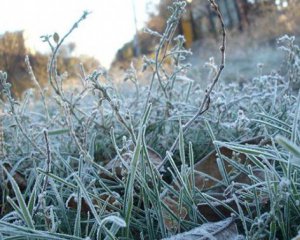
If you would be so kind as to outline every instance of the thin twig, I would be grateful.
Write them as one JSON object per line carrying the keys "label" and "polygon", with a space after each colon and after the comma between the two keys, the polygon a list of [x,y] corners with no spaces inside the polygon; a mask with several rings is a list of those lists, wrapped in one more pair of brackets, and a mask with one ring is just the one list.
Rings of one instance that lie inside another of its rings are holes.
{"label": "thin twig", "polygon": [[25,62],[27,69],[29,76],[30,74],[31,79],[37,87],[40,93],[41,99],[42,99],[45,110],[45,111],[47,118],[48,122],[50,119],[50,117],[46,101],[46,98],[43,89],[42,90],[41,86],[36,78],[36,77],[33,71],[32,67],[30,63],[29,57],[27,54],[25,57]]}
{"label": "thin twig", "polygon": [[[49,174],[51,170],[51,161],[52,163],[51,157],[50,144],[49,146],[48,134],[46,130],[44,130],[44,136],[46,144],[46,147],[47,157],[45,170],[47,174]],[[46,188],[48,184],[48,176],[46,176],[44,182],[44,183],[42,191],[46,191]]]}
{"label": "thin twig", "polygon": [[[48,134],[47,130],[44,130],[44,135],[46,146],[46,150],[47,156],[45,166],[45,171],[47,174],[44,178],[44,180],[41,192],[43,194],[45,192],[48,185],[48,181],[49,179],[48,175],[51,171],[51,161],[52,163],[50,147],[48,138]],[[33,216],[37,213],[40,207],[42,200],[40,200],[37,205],[33,212]]]}

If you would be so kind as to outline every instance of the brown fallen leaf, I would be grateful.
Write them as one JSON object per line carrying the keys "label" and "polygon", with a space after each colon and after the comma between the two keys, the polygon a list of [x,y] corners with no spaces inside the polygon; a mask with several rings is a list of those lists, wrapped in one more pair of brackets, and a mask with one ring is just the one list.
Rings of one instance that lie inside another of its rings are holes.
{"label": "brown fallen leaf", "polygon": [[228,218],[219,222],[210,223],[206,223],[202,225],[187,232],[181,233],[173,236],[169,238],[165,238],[161,240],[196,240],[194,239],[201,240],[212,240],[210,239],[219,240],[225,240],[223,239],[229,240],[244,239],[243,236],[239,235],[238,231],[237,226],[233,218]]}
{"label": "brown fallen leaf", "polygon": [[[222,177],[217,163],[217,153],[215,149],[206,156],[196,163],[194,167],[195,173],[195,186],[200,189],[203,190],[210,188],[216,185],[218,182],[213,180],[212,178],[222,181]],[[228,158],[232,159],[236,158],[233,151],[231,149],[224,147],[220,147],[219,149],[222,155],[226,156]],[[264,140],[263,136],[258,137],[240,142],[240,144],[260,144]],[[238,154],[238,160],[242,165],[248,162],[247,156],[244,154]],[[245,175],[239,175],[239,179],[234,182],[246,183],[251,180]],[[233,168],[230,164],[224,161],[225,168],[227,173],[232,172]],[[207,177],[208,174],[211,178]],[[263,143],[267,144],[268,142]],[[248,163],[251,164],[251,162]]]}
{"label": "brown fallen leaf", "polygon": [[[77,209],[78,203],[78,201],[75,196],[71,196],[68,200],[66,205],[67,207],[68,208],[73,209]],[[86,199],[82,198],[81,203],[81,212],[84,213],[91,212],[91,210],[89,206],[85,200]],[[94,202],[93,203],[94,205]]]}
{"label": "brown fallen leaf", "polygon": [[[163,201],[177,217],[181,219],[185,219],[187,215],[187,211],[186,208],[182,207],[180,210],[178,201],[176,201],[169,197],[165,197],[163,200]],[[163,219],[166,227],[169,231],[176,232],[178,228],[178,222],[176,221],[172,218],[170,213],[165,210],[163,210]]]}
{"label": "brown fallen leaf", "polygon": [[[21,191],[25,190],[27,186],[27,182],[25,176],[19,172],[18,171],[14,171],[12,174],[12,176],[18,185]],[[8,172],[11,172],[13,168],[12,167],[9,163],[5,162],[4,164],[3,162],[3,165]],[[3,172],[4,180],[6,177],[4,173]],[[11,186],[9,183],[8,185],[11,190]]]}
{"label": "brown fallen leaf", "polygon": [[[148,152],[149,158],[156,168],[157,167],[161,165],[159,164],[161,164],[163,160],[160,154],[153,149],[151,147],[147,146],[147,150]],[[163,169],[159,171],[164,171],[164,169]]]}
{"label": "brown fallen leaf", "polygon": [[[73,195],[71,196],[70,196],[66,204],[68,208],[75,209],[77,209],[78,201],[76,198],[77,197]],[[108,202],[110,204],[114,204],[115,200],[116,201],[115,197],[112,196],[107,194],[103,194],[98,197],[103,200]],[[88,204],[84,198],[82,198],[81,205],[81,212],[84,213],[91,212],[90,206]],[[97,206],[98,204],[96,199],[92,199],[92,202],[94,206]],[[108,206],[106,210],[111,210]]]}

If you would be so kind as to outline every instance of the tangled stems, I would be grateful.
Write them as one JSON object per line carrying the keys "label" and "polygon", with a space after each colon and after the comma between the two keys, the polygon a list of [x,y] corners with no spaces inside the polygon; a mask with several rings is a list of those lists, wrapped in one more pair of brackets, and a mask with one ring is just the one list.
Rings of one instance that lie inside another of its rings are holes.
{"label": "tangled stems", "polygon": [[[210,95],[213,89],[218,81],[223,70],[225,66],[225,62],[226,42],[226,32],[223,17],[217,4],[214,0],[209,0],[209,3],[210,2],[212,7],[216,13],[221,24],[222,34],[222,44],[220,48],[221,56],[221,62],[219,67],[217,73],[216,73],[212,83],[205,92],[204,98],[198,110],[192,118],[186,123],[182,126],[184,135],[198,117],[203,114],[209,109],[210,101]],[[179,136],[178,134],[174,142],[169,150],[169,152],[174,152],[176,148],[179,141]],[[163,166],[164,166],[168,159],[167,156],[166,156],[158,167],[158,170],[161,170]]]}

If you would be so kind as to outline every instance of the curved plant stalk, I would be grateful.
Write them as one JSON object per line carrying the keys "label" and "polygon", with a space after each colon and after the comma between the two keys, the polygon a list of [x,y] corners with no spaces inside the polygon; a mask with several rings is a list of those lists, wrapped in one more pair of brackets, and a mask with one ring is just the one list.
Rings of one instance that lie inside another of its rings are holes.
{"label": "curved plant stalk", "polygon": [[[53,51],[49,66],[49,70],[48,68],[49,73],[48,78],[49,76],[49,81],[52,87],[56,94],[61,95],[62,93],[59,85],[56,78],[57,73],[56,70],[56,60],[58,52],[61,46],[65,40],[78,26],[81,21],[85,20],[88,15],[91,14],[87,11],[84,11],[84,12],[80,19],[76,22],[75,23],[69,31],[63,36],[61,40],[59,40],[59,38],[58,34],[54,34],[55,42],[57,42],[57,43],[56,47],[53,47],[50,43],[49,39],[46,41],[49,43],[52,50]],[[53,81],[55,81],[55,85],[54,83]]]}

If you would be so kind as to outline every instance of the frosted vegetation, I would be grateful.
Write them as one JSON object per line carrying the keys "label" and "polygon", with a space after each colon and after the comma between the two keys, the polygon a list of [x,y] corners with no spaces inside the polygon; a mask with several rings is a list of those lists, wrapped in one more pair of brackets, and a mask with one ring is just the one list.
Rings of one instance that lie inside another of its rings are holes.
{"label": "frosted vegetation", "polygon": [[[46,90],[41,88],[30,67],[30,60],[26,59],[28,71],[37,89],[28,91],[22,101],[15,100],[12,96],[5,71],[0,71],[0,84],[2,88],[2,136],[0,168],[1,192],[0,239],[157,239],[166,238],[198,227],[207,222],[227,220],[236,225],[240,239],[290,239],[298,235],[300,220],[300,204],[299,185],[300,179],[299,114],[300,48],[294,44],[294,37],[284,36],[278,40],[279,51],[286,52],[286,58],[282,60],[284,71],[255,76],[252,80],[238,84],[233,83],[225,85],[222,81],[222,71],[225,58],[225,42],[221,42],[220,56],[216,56],[208,61],[209,70],[208,79],[192,79],[189,74],[190,64],[185,60],[192,53],[184,48],[184,37],[173,35],[186,3],[178,0],[170,7],[171,14],[163,35],[150,30],[146,32],[161,40],[154,58],[144,57],[144,68],[153,72],[153,76],[148,85],[140,85],[137,74],[140,70],[133,67],[126,72],[126,78],[134,88],[129,94],[118,90],[104,68],[87,74],[82,66],[78,71],[82,88],[75,91],[65,91],[61,85],[66,78],[65,74],[59,75],[56,70],[56,54],[63,42],[89,13],[85,12],[64,37],[55,36],[44,36],[44,40],[52,48],[52,57],[49,61],[48,78],[53,94],[47,94]],[[202,81],[210,82],[205,90],[200,86]],[[213,0],[212,7],[219,13]],[[214,229],[206,224],[206,229]],[[207,164],[200,167],[202,161]]]}

